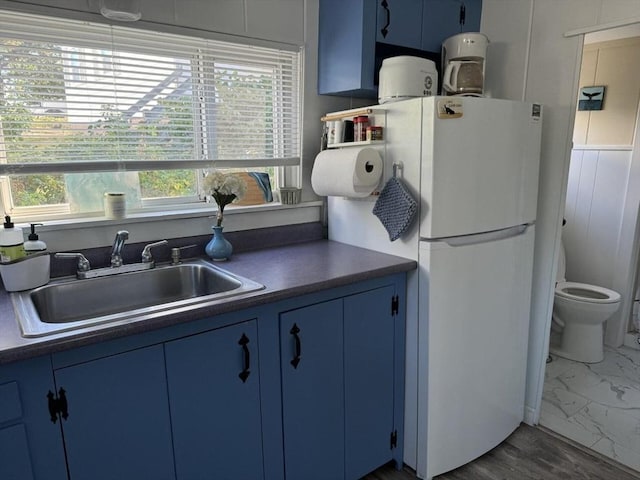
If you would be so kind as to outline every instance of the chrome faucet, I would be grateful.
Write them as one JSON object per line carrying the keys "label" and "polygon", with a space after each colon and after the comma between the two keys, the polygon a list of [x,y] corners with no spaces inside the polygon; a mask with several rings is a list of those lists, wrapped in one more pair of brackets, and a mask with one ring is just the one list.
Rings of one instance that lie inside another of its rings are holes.
{"label": "chrome faucet", "polygon": [[151,269],[155,268],[155,262],[151,254],[152,248],[167,244],[166,240],[157,241],[146,245],[143,249],[140,263],[133,263],[124,265],[122,259],[122,250],[129,234],[127,231],[123,230],[117,232],[114,242],[111,255],[111,265],[107,267],[91,270],[91,266],[85,256],[80,253],[56,253],[54,257],[63,258],[76,258],[78,261],[78,267],[76,273],[77,279],[86,279]]}
{"label": "chrome faucet", "polygon": [[110,260],[111,267],[121,267],[123,263],[122,258],[122,250],[124,246],[125,242],[129,237],[129,232],[125,230],[117,231],[115,238],[112,249],[111,256],[111,262]]}

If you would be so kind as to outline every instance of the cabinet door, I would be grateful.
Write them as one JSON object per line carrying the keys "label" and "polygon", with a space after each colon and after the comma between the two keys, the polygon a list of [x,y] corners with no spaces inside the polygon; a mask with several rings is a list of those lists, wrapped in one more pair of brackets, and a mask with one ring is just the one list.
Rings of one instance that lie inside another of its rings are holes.
{"label": "cabinet door", "polygon": [[423,5],[423,0],[378,0],[377,16],[376,41],[389,44],[418,49],[422,48],[421,47]]}
{"label": "cabinet door", "polygon": [[163,347],[159,345],[132,351],[56,370],[55,375],[57,387],[65,390],[68,403],[68,419],[62,423],[71,480],[155,479],[175,479]]}
{"label": "cabinet door", "polygon": [[256,320],[254,320],[167,343],[165,348],[177,479],[263,479],[261,422]]}
{"label": "cabinet door", "polygon": [[344,433],[342,299],[338,299],[287,312],[280,315],[280,328],[285,470],[287,480],[338,480],[344,478]]}
{"label": "cabinet door", "polygon": [[395,288],[390,286],[347,297],[344,301],[344,336],[345,404],[345,439],[346,479],[359,478],[391,460],[392,454],[390,440],[394,425],[394,341],[395,317],[392,313],[391,302]]}
{"label": "cabinet door", "polygon": [[42,356],[0,366],[0,479],[18,479],[22,480],[37,479],[58,480],[67,479],[67,475],[63,445],[58,422],[52,423],[46,393],[55,391],[53,374],[50,357]]}
{"label": "cabinet door", "polygon": [[424,0],[422,27],[422,49],[434,52],[440,52],[441,48],[442,42],[451,36],[464,32],[470,32],[479,31],[482,5],[482,0],[466,0],[463,2],[465,7],[465,22],[462,26],[460,23],[460,13],[461,3],[456,1],[446,0]]}
{"label": "cabinet door", "polygon": [[318,62],[318,94],[344,95],[368,98],[377,98],[377,89],[374,84],[376,24],[376,0],[319,0]]}
{"label": "cabinet door", "polygon": [[[4,378],[0,371],[0,479],[19,479],[30,480],[34,478],[25,427],[23,423],[14,423],[23,421],[22,403],[20,398],[19,387],[15,377],[11,378],[11,382],[3,383]],[[42,407],[46,407],[43,402]]]}
{"label": "cabinet door", "polygon": [[23,424],[19,424],[0,429],[0,479],[9,479],[32,480],[34,479],[25,428]]}

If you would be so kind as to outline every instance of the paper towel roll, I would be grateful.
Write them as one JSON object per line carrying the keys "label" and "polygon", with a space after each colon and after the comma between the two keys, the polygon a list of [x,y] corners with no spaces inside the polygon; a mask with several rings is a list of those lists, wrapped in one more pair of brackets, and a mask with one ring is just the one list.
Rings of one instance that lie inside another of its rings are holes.
{"label": "paper towel roll", "polygon": [[323,196],[365,197],[371,194],[378,185],[382,174],[383,163],[378,151],[368,147],[348,147],[340,149],[330,149],[323,151],[316,156],[311,179],[313,191],[317,194]]}

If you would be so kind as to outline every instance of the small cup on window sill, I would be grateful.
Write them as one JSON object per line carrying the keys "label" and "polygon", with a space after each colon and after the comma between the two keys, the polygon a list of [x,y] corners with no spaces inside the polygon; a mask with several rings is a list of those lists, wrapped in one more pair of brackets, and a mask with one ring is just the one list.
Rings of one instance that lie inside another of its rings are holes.
{"label": "small cup on window sill", "polygon": [[124,219],[126,216],[126,196],[124,193],[114,192],[108,192],[104,194],[104,208],[105,216],[109,219],[117,220],[120,219]]}
{"label": "small cup on window sill", "polygon": [[281,201],[282,204],[296,204],[300,203],[301,199],[301,188],[284,187],[279,189],[280,193]]}

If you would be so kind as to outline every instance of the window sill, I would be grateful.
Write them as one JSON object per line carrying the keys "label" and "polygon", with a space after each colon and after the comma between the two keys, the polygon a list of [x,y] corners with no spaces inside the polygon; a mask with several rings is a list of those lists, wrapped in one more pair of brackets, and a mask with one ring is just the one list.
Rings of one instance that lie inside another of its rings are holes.
{"label": "window sill", "polygon": [[[49,251],[54,252],[98,247],[111,245],[115,231],[125,229],[130,232],[130,242],[149,242],[158,240],[211,234],[211,228],[214,223],[217,210],[212,204],[195,208],[175,209],[171,211],[133,212],[123,219],[115,220],[99,217],[57,219],[45,222],[37,230],[41,240],[46,241]],[[229,206],[225,208],[224,219],[225,231],[237,231],[319,221],[321,220],[322,201],[311,201],[292,205],[276,203],[247,206]],[[18,221],[17,225],[23,228],[25,238],[30,224]]]}

